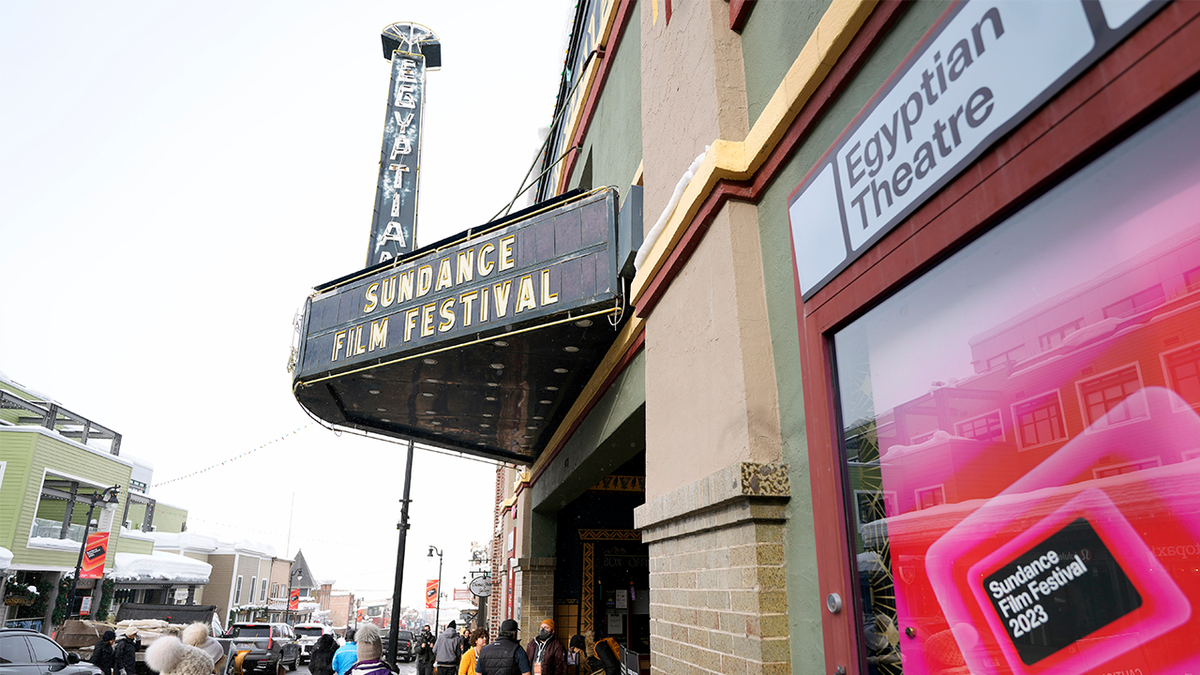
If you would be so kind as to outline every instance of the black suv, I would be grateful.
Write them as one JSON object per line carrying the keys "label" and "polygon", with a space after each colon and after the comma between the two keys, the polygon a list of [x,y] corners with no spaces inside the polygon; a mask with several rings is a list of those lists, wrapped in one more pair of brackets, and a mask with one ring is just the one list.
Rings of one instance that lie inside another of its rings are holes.
{"label": "black suv", "polygon": [[224,635],[232,644],[232,650],[235,654],[240,651],[249,651],[243,661],[244,671],[251,671],[260,667],[265,668],[272,675],[276,672],[278,665],[283,664],[291,671],[297,670],[300,660],[300,647],[291,626],[284,623],[234,623]]}
{"label": "black suv", "polygon": [[25,629],[0,628],[0,675],[101,675],[101,670],[92,664],[80,661],[78,655],[66,652],[59,644],[39,632]]}

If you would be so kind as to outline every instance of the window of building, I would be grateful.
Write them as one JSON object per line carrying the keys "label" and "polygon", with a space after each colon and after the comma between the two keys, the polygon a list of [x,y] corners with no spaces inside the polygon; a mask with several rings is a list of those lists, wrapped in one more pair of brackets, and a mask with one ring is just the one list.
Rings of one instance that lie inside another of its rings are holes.
{"label": "window of building", "polygon": [[1021,345],[1002,354],[989,358],[986,362],[986,369],[988,370],[1014,363],[1026,358],[1027,352],[1025,345]]}
{"label": "window of building", "polygon": [[1189,270],[1184,273],[1185,283],[1188,291],[1194,291],[1200,288],[1200,266]]}
{"label": "window of building", "polygon": [[267,593],[268,589],[266,580],[265,579],[262,585],[261,590],[259,601],[261,603],[265,603],[267,599]]}
{"label": "window of building", "polygon": [[1163,365],[1169,385],[1178,394],[1192,407],[1200,406],[1200,343],[1196,343],[1163,355]]}
{"label": "window of building", "polygon": [[1079,330],[1082,326],[1082,320],[1077,320],[1046,333],[1039,336],[1039,347],[1041,351],[1048,351],[1060,345],[1066,336]]}
{"label": "window of building", "polygon": [[939,485],[915,490],[915,494],[917,509],[921,510],[940,505],[945,504],[946,500],[944,486]]}
{"label": "window of building", "polygon": [[981,441],[1003,441],[1005,437],[1003,432],[1000,411],[998,410],[960,422],[955,425],[955,434],[960,437]]}
{"label": "window of building", "polygon": [[1155,467],[1161,466],[1161,461],[1158,457],[1136,462],[1131,462],[1117,465],[1094,469],[1093,472],[1094,477],[1098,479],[1127,474]]}
{"label": "window of building", "polygon": [[274,582],[271,587],[271,598],[280,598],[280,584]]}
{"label": "window of building", "polygon": [[[1153,542],[1153,533],[1200,531],[1200,474],[1189,458],[1200,458],[1200,341],[1200,304],[1200,293],[1179,294],[1184,283],[1200,283],[1194,256],[1200,241],[1200,93],[1181,104],[895,290],[829,333],[840,433],[836,441],[843,458],[844,501],[848,512],[845,535],[857,581],[855,622],[882,615],[900,629],[900,651],[909,651],[920,672],[947,672],[963,663],[932,663],[922,641],[968,619],[982,633],[997,628],[979,646],[1010,640],[1003,617],[982,586],[966,579],[1002,581],[1054,536],[1060,551],[1089,549],[1088,569],[1117,570],[1120,560],[1154,560],[1124,569],[1132,583],[1161,588],[1141,576],[1146,568],[1177,582],[1187,606],[1200,607],[1200,589],[1190,562],[1171,557],[1172,545]],[[1072,608],[1072,616],[1096,631],[1066,640],[1084,650],[1097,634],[1123,627],[1101,604],[1131,615],[1129,583],[1072,587],[1088,607]],[[957,436],[993,442],[904,444],[880,457],[879,429],[895,427],[901,439],[929,429],[904,416],[907,409],[926,410]],[[1141,323],[1126,320],[1117,331],[1089,333],[1087,342],[1044,359],[1030,359],[1018,349],[1055,349],[1095,317],[1130,317],[1161,306],[1169,293],[1173,308]],[[1127,632],[1130,650],[1150,641],[1164,653],[1192,648],[1184,634]],[[861,524],[872,493],[896,493],[899,503],[876,525]],[[1116,541],[1113,523],[1130,523],[1136,531],[1106,553],[1095,542]],[[958,400],[995,409],[966,419],[954,416]],[[928,406],[930,386],[936,386],[946,406]],[[907,626],[926,637],[906,642]],[[1015,438],[1000,443],[1009,425]],[[1020,368],[999,367],[1020,360]]]}
{"label": "window of building", "polygon": [[1058,391],[1053,391],[1036,397],[1022,401],[1013,405],[1013,414],[1020,443],[1023,449],[1047,444],[1063,439],[1067,436],[1062,415],[1062,407]]}
{"label": "window of building", "polygon": [[1162,285],[1160,284],[1141,291],[1103,308],[1104,318],[1123,317],[1129,316],[1161,304],[1165,300],[1165,296]]}
{"label": "window of building", "polygon": [[235,591],[234,595],[235,601],[234,599],[235,604],[241,604],[242,598],[242,589],[243,577],[239,575],[236,580]]}
{"label": "window of building", "polygon": [[1144,398],[1137,393],[1142,389],[1141,377],[1135,364],[1088,380],[1080,381],[1077,385],[1085,422],[1091,430],[1099,426],[1109,426],[1143,418],[1148,415]]}
{"label": "window of building", "polygon": [[248,598],[248,602],[254,602],[255,597],[257,589],[257,578],[252,576],[251,582],[249,588]]}

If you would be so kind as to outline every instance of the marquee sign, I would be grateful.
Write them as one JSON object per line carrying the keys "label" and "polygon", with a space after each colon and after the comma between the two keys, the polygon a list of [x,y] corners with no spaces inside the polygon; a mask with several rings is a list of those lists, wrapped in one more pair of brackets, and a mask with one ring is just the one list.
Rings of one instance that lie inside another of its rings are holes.
{"label": "marquee sign", "polygon": [[807,299],[916,210],[1003,135],[1008,133],[1162,6],[1153,0],[1029,2],[1024,0],[968,0],[953,8],[791,195],[789,206],[795,261],[803,298]]}
{"label": "marquee sign", "polygon": [[[616,271],[616,190],[602,189],[550,201],[375,268],[323,286],[306,303],[294,380],[296,399],[316,416],[331,423],[367,429],[511,460],[526,460],[536,455],[557,418],[565,413],[572,395],[587,381],[585,363],[601,357],[616,334],[606,317],[619,309],[621,288]],[[534,395],[537,381],[546,386]]]}
{"label": "marquee sign", "polygon": [[308,301],[303,349],[297,370],[298,379],[363,363],[378,363],[406,353],[420,352],[468,337],[499,332],[510,326],[608,301],[616,289],[614,266],[615,253],[609,246],[615,221],[615,191],[602,191],[584,200],[494,228],[488,232],[424,254],[315,295]]}

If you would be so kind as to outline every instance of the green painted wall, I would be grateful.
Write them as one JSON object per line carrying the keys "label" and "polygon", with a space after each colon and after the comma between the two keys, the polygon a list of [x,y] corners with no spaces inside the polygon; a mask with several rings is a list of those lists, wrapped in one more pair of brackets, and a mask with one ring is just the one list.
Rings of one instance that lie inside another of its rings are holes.
{"label": "green painted wall", "polygon": [[571,178],[570,188],[578,187],[586,179],[589,157],[591,169],[587,187],[615,186],[624,193],[642,160],[641,109],[641,42],[639,8],[632,9],[633,20],[628,22],[614,61]]}
{"label": "green painted wall", "polygon": [[179,507],[158,503],[156,505],[153,523],[158,532],[178,533],[183,531],[182,528],[187,519],[188,511]]}
{"label": "green painted wall", "polygon": [[[36,432],[0,430],[0,461],[6,461],[4,488],[0,493],[0,505],[6,514],[15,514],[16,518],[5,518],[0,524],[0,539],[7,539],[14,554],[14,563],[52,568],[71,568],[76,564],[78,552],[26,548],[33,519],[37,511],[43,474],[48,467],[51,472],[87,479],[103,485],[128,485],[132,468],[104,455],[87,451],[61,440]],[[119,519],[124,506],[123,502],[117,505],[113,521],[112,538],[119,536]],[[88,510],[77,509],[81,523]],[[106,569],[111,568],[113,560],[111,556],[106,562]]]}
{"label": "green painted wall", "polygon": [[806,0],[802,2],[756,2],[742,31],[743,56],[749,117],[751,128],[762,112],[790,67],[828,8],[832,0]]}
{"label": "green painted wall", "polygon": [[[758,209],[768,310],[779,393],[784,462],[789,463],[792,497],[788,505],[788,522],[785,548],[792,657],[792,664],[823,664],[821,613],[823,599],[817,580],[808,453],[805,426],[792,251],[787,206],[788,196],[847,126],[898,64],[949,5],[945,0],[924,0],[911,4],[841,96],[798,149],[786,167],[762,195]],[[756,3],[750,23],[765,20],[802,3]],[[810,668],[794,668],[794,672],[811,672]],[[747,56],[747,71],[752,70]]]}
{"label": "green painted wall", "polygon": [[[8,430],[0,430],[0,462],[5,462],[4,473],[0,490],[0,513],[5,514],[0,520],[0,545],[15,551],[14,538],[19,520],[11,515],[23,513],[28,492],[26,484],[30,475],[34,444],[38,437],[37,433],[19,432]],[[21,539],[23,547],[30,525],[26,522],[25,533]],[[34,488],[32,508],[36,508],[37,488]],[[39,469],[39,481],[41,473]]]}

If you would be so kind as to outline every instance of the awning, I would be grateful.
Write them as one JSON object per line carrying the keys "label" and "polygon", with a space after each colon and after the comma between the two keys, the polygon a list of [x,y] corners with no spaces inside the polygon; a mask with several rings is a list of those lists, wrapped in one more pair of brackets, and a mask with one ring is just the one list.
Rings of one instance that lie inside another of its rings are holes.
{"label": "awning", "polygon": [[322,286],[307,302],[294,374],[294,394],[301,405],[318,418],[338,426],[378,433],[510,462],[528,464],[537,458],[616,338],[625,300],[618,272],[617,192],[607,188],[552,200],[417,251],[407,258],[388,262]]}

